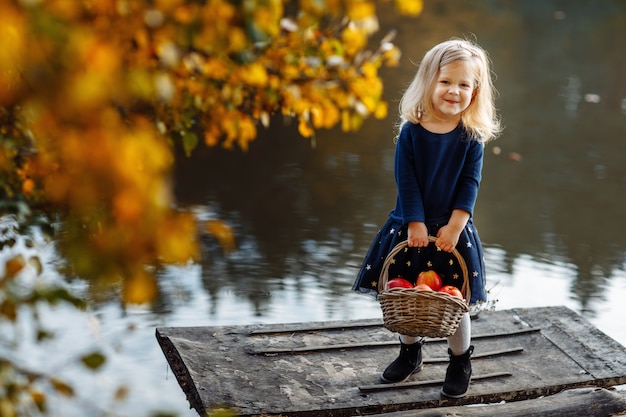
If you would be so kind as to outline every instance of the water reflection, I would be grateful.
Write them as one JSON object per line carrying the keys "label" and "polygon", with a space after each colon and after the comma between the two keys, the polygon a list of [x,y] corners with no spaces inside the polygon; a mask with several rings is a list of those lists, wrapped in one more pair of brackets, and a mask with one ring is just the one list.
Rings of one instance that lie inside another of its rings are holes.
{"label": "water reflection", "polygon": [[[414,62],[434,43],[452,36],[472,34],[490,53],[497,76],[496,85],[501,94],[498,103],[507,129],[501,139],[488,146],[482,187],[475,217],[486,246],[502,251],[503,271],[511,275],[519,257],[529,257],[539,263],[567,264],[572,294],[583,311],[589,309],[590,300],[600,296],[614,272],[623,269],[626,240],[620,225],[626,176],[625,155],[626,121],[622,107],[626,96],[626,51],[621,40],[626,38],[626,12],[621,1],[581,2],[519,1],[506,3],[490,1],[472,5],[430,0],[420,20],[400,19],[384,10],[381,16],[395,20],[384,24],[399,28],[398,43],[406,55],[400,68],[386,70],[385,90],[392,107],[415,70]],[[328,300],[340,297],[349,287],[355,270],[378,226],[382,223],[396,196],[392,176],[394,114],[385,121],[369,121],[360,133],[320,132],[315,150],[309,141],[298,138],[294,127],[275,122],[270,130],[264,132],[247,154],[202,148],[176,168],[177,191],[180,202],[232,222],[237,232],[239,249],[232,257],[221,257],[208,237],[201,278],[214,306],[219,303],[220,292],[226,288],[239,300],[251,303],[260,317],[271,308],[274,294],[304,290],[306,280],[314,280]],[[294,280],[287,290],[285,279]]]}
{"label": "water reflection", "polygon": [[[482,214],[497,220],[486,223],[495,227],[484,238],[488,241],[503,245],[513,259],[522,254],[529,254],[540,259],[571,262],[576,269],[572,279],[572,292],[585,310],[590,299],[599,294],[612,272],[623,267],[625,241],[618,225],[622,206],[626,172],[623,162],[626,133],[626,122],[620,109],[620,102],[626,94],[626,52],[616,39],[626,35],[623,5],[613,2],[600,2],[597,8],[587,8],[577,3],[565,8],[553,19],[543,10],[530,10],[519,21],[517,27],[524,35],[517,39],[516,65],[503,61],[499,86],[502,96],[502,109],[508,128],[501,145],[523,154],[523,161],[514,167],[502,158],[488,158],[485,175],[488,180],[481,195]],[[497,195],[509,201],[499,201],[501,210],[496,211],[484,206],[499,200]],[[524,90],[510,89],[509,83],[523,86]],[[491,56],[498,62],[498,50]]]}

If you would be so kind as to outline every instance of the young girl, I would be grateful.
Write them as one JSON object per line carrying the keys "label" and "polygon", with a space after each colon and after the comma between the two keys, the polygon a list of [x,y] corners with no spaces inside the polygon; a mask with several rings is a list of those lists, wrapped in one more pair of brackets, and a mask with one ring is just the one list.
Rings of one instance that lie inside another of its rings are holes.
{"label": "young girl", "polygon": [[[489,61],[484,50],[469,41],[453,39],[437,45],[425,54],[416,75],[405,92],[399,106],[401,121],[396,145],[395,176],[398,192],[396,205],[370,247],[353,286],[355,291],[377,294],[378,282],[384,260],[394,246],[406,239],[409,249],[399,254],[389,268],[389,277],[403,276],[414,284],[419,271],[433,269],[441,275],[445,284],[451,284],[460,288],[463,275],[451,253],[455,247],[467,264],[471,294],[470,305],[485,300],[485,279],[482,247],[472,216],[481,178],[484,143],[497,135],[501,129],[494,105],[494,89],[492,84]],[[470,341],[471,325],[468,312],[461,320],[458,330],[448,338],[448,351],[450,359],[441,393],[446,397],[459,398],[466,394],[471,376],[470,357],[473,351]],[[399,356],[386,368],[381,377],[382,382],[393,383],[402,381],[422,368],[421,338],[400,335],[401,346]],[[429,245],[428,235],[437,237],[433,245]]]}

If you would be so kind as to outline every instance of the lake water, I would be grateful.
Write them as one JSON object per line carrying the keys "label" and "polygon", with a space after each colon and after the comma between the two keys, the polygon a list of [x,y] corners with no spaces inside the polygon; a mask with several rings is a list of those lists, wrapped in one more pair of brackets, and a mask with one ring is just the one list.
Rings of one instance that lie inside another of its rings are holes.
{"label": "lake water", "polygon": [[[207,326],[381,317],[376,300],[350,292],[351,283],[371,240],[396,200],[393,176],[395,105],[425,51],[442,40],[473,35],[490,54],[500,95],[497,103],[507,130],[486,148],[484,177],[474,218],[485,247],[490,306],[496,309],[557,305],[565,305],[578,312],[610,336],[626,346],[626,328],[617,318],[626,317],[625,232],[622,213],[626,202],[626,8],[624,1],[506,1],[454,2],[425,0],[425,11],[418,19],[400,18],[385,7],[381,13],[383,25],[400,30],[396,41],[404,53],[400,68],[384,69],[386,98],[390,103],[390,118],[380,121],[368,121],[359,133],[319,132],[315,145],[297,136],[295,127],[276,119],[271,129],[263,132],[248,153],[201,148],[189,159],[181,157],[175,173],[176,195],[181,206],[195,210],[200,222],[219,217],[235,229],[238,249],[225,257],[209,236],[203,236],[203,258],[200,263],[166,270],[161,273],[159,302],[150,309],[122,309],[115,292],[100,298],[91,312],[79,313],[61,306],[43,314],[46,324],[57,331],[57,338],[42,348],[26,345],[27,362],[59,373],[78,384],[81,403],[56,402],[53,415],[97,415],[98,408],[111,408],[121,415],[142,416],[159,409],[194,417],[153,336],[156,326]],[[68,364],[75,357],[98,346],[111,356],[102,371],[92,375]],[[114,399],[119,385],[127,385],[131,391],[122,402]],[[86,283],[74,282],[75,289],[90,292]]]}

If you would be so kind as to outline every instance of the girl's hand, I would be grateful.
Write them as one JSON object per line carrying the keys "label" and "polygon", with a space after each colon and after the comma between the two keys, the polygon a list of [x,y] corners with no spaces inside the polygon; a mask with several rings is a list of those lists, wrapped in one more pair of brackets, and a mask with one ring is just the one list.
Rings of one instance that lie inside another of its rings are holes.
{"label": "girl's hand", "polygon": [[421,222],[410,222],[408,225],[408,233],[407,242],[409,247],[424,247],[428,246],[429,242],[428,237],[428,231],[425,223]]}
{"label": "girl's hand", "polygon": [[437,234],[437,239],[435,243],[438,248],[447,252],[452,252],[457,244],[462,231],[470,217],[470,213],[460,209],[454,209],[448,223],[448,224],[440,228]]}
{"label": "girl's hand", "polygon": [[449,225],[445,225],[440,228],[437,234],[437,240],[435,241],[435,245],[442,250],[448,252],[452,252],[456,246],[458,242],[460,234],[460,231],[458,231]]}

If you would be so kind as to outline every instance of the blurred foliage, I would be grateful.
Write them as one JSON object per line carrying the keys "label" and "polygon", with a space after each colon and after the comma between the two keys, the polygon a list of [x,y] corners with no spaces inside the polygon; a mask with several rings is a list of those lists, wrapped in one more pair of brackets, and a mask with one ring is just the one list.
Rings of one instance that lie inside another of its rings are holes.
{"label": "blurred foliage", "polygon": [[[74,398],[75,393],[73,387],[59,376],[35,370],[24,364],[24,360],[10,351],[17,352],[22,341],[28,338],[31,333],[35,343],[40,343],[54,336],[43,325],[42,317],[45,313],[43,307],[66,303],[78,309],[85,308],[85,301],[57,282],[52,282],[46,275],[46,267],[37,254],[36,239],[28,236],[28,231],[21,229],[16,215],[0,216],[0,324],[3,330],[0,334],[0,416],[5,417],[38,415],[47,413],[48,407],[47,394],[52,392],[65,397]],[[89,370],[97,371],[107,360],[101,352],[93,351],[79,357],[76,360]],[[23,330],[23,324],[25,319],[32,323],[25,328],[32,328],[32,332]]]}
{"label": "blurred foliage", "polygon": [[[14,215],[20,225],[36,222],[56,233],[54,237],[63,258],[63,275],[92,279],[99,284],[120,286],[124,303],[149,303],[157,297],[159,289],[152,270],[162,263],[184,263],[198,259],[198,226],[192,214],[178,210],[172,197],[170,179],[174,146],[181,146],[188,155],[200,144],[246,150],[261,126],[267,127],[276,115],[297,121],[299,134],[314,140],[316,130],[340,126],[343,131],[356,131],[367,117],[385,118],[387,112],[378,71],[383,66],[395,66],[401,56],[389,33],[376,43],[370,38],[379,29],[374,0],[85,0],[1,0],[0,5],[2,47],[0,51],[0,214]],[[81,302],[63,288],[35,286],[28,291],[14,289],[15,278],[28,264],[41,274],[41,261],[16,254],[5,260],[0,271],[0,321],[16,322],[22,306],[62,302],[80,306]],[[19,408],[27,403],[45,413],[45,394],[31,390],[32,382],[43,377],[56,392],[71,396],[73,389],[62,381],[32,373],[0,358],[0,416],[27,415]],[[217,219],[202,227],[216,238],[226,251],[235,248],[232,230]],[[398,11],[405,14],[419,15],[423,0],[395,0]],[[82,359],[85,366],[97,368],[105,359],[95,354]],[[11,244],[7,237],[0,250]]]}
{"label": "blurred foliage", "polygon": [[[144,266],[198,259],[196,223],[192,215],[175,210],[168,177],[173,163],[172,145],[177,142],[189,153],[200,143],[247,149],[259,126],[268,126],[272,114],[296,119],[301,136],[314,137],[315,130],[340,126],[345,132],[358,129],[366,117],[385,117],[387,112],[378,71],[382,65],[397,65],[400,54],[390,33],[370,50],[370,37],[379,28],[373,0],[293,1],[158,0],[152,1],[94,0],[84,2],[18,0],[0,2],[3,19],[0,36],[6,42],[0,53],[0,200],[3,208],[26,218],[34,207],[62,214],[63,232],[58,236],[62,253],[69,261],[67,274],[115,283],[124,278],[129,301],[151,301],[157,287]],[[403,13],[419,15],[422,0],[397,1],[397,8]],[[218,238],[227,248],[235,244],[223,232]],[[223,227],[208,227],[221,233]]]}

